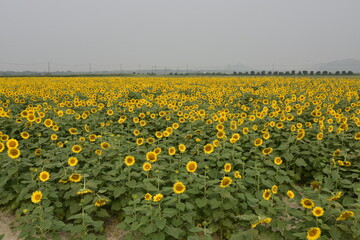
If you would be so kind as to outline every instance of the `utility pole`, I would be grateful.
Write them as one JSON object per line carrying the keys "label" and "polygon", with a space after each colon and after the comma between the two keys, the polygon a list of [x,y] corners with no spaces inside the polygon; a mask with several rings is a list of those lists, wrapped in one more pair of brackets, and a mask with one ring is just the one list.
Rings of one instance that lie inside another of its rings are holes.
{"label": "utility pole", "polygon": [[188,75],[188,63],[186,66],[186,72]]}
{"label": "utility pole", "polygon": [[230,64],[228,65],[229,75],[231,72],[231,65]]}
{"label": "utility pole", "polygon": [[166,76],[167,71],[166,73],[166,64],[164,67],[164,73]]}
{"label": "utility pole", "polygon": [[141,65],[139,63],[139,75],[141,72]]}
{"label": "utility pole", "polygon": [[157,66],[155,64],[154,68],[155,76],[156,74],[157,69],[156,68]]}
{"label": "utility pole", "polygon": [[48,62],[48,74],[50,74],[50,62]]}
{"label": "utility pole", "polygon": [[120,64],[120,74],[122,74],[122,64]]}
{"label": "utility pole", "polygon": [[89,65],[89,72],[91,75],[91,62]]}

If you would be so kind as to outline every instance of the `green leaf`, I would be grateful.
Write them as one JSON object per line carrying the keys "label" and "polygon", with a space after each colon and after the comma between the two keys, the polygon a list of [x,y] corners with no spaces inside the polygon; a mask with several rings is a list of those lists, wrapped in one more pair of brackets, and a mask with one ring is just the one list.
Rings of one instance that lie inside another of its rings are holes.
{"label": "green leaf", "polygon": [[157,232],[159,233],[155,233],[151,234],[151,239],[154,240],[165,240],[166,237],[164,233],[162,232]]}
{"label": "green leaf", "polygon": [[161,230],[163,230],[166,225],[167,222],[165,218],[160,218],[162,219],[155,219],[155,225]]}
{"label": "green leaf", "polygon": [[181,211],[184,211],[185,209],[185,204],[181,202],[177,202],[179,203],[176,203],[176,208]]}
{"label": "green leaf", "polygon": [[181,229],[172,227],[173,226],[166,226],[165,228],[165,232],[171,236],[172,236],[177,239],[179,239],[181,234],[183,231]]}
{"label": "green leaf", "polygon": [[296,165],[302,167],[303,166],[304,167],[308,165],[306,163],[302,158],[298,158],[295,162]]}
{"label": "green leaf", "polygon": [[154,223],[150,223],[141,231],[146,235],[147,235],[156,231],[157,229],[156,225]]}
{"label": "green leaf", "polygon": [[210,205],[211,209],[215,209],[219,207],[220,205],[221,207],[222,202],[215,199],[211,199],[210,201]]}
{"label": "green leaf", "polygon": [[202,208],[206,206],[207,204],[207,199],[203,198],[197,198],[195,201],[196,205],[200,208]]}

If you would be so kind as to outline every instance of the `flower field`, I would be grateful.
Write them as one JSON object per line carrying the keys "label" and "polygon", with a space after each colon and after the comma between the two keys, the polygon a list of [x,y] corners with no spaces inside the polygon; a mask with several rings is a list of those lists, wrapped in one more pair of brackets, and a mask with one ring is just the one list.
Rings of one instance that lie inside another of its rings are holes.
{"label": "flower field", "polygon": [[16,211],[22,239],[58,238],[58,232],[66,232],[76,239],[101,239],[108,218],[116,218],[119,222],[117,227],[126,231],[128,239],[151,239],[155,240],[182,239],[274,239],[360,239],[360,78],[203,77],[27,77],[23,78],[0,78],[0,205]]}

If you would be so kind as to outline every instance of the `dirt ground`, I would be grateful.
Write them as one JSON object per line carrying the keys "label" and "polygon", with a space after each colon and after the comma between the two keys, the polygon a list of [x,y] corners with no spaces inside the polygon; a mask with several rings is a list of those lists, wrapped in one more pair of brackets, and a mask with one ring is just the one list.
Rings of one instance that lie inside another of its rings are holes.
{"label": "dirt ground", "polygon": [[[16,219],[14,215],[8,212],[1,210],[0,211],[0,236],[4,234],[4,236],[3,240],[18,240],[18,237],[19,233],[12,230],[12,228],[16,226]],[[118,223],[115,219],[109,219],[106,224],[106,228],[105,235],[107,239],[108,240],[120,240],[124,238],[125,234],[125,232],[115,227]],[[65,239],[63,240],[68,239],[66,234],[64,234],[62,238]],[[60,236],[62,235],[61,233]]]}

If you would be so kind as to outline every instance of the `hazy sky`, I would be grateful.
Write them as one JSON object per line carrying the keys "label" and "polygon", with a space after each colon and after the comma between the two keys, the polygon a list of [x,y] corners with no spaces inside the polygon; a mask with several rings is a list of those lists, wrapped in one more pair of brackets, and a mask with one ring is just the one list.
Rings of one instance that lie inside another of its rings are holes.
{"label": "hazy sky", "polygon": [[323,63],[334,60],[353,58],[360,59],[360,0],[304,0],[300,1],[290,0],[135,0],[127,1],[109,0],[0,0],[0,71],[6,68],[19,69],[44,68],[45,65],[31,65],[11,66],[3,63],[14,63],[31,64],[52,62],[54,68],[65,70],[66,66],[54,64],[69,64],[69,69],[77,64],[86,64],[80,67],[87,68],[87,64],[110,65],[115,66],[103,66],[104,69],[117,68],[119,65],[135,67],[141,64],[143,68],[155,65],[161,66],[165,65],[182,67],[187,66],[217,66],[240,63],[251,66],[292,65],[296,66]]}

